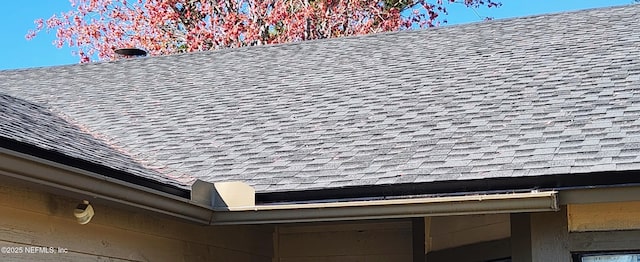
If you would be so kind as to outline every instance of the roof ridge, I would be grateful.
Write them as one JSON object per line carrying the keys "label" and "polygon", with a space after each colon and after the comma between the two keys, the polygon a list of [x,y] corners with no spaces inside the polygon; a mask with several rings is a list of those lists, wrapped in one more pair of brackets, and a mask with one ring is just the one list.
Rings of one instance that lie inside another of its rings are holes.
{"label": "roof ridge", "polygon": [[453,28],[468,27],[480,25],[485,25],[493,23],[508,23],[514,20],[523,20],[549,16],[551,17],[577,13],[599,12],[627,8],[635,6],[640,8],[640,3],[632,3],[623,5],[575,10],[564,11],[551,13],[538,14],[516,17],[496,19],[459,24],[428,28],[423,29],[380,32],[361,35],[354,35],[331,38],[309,40],[263,45],[248,46],[202,51],[142,57],[109,61],[100,61],[88,63],[48,66],[30,68],[8,69],[0,70],[0,74],[7,72],[13,72],[37,70],[44,70],[62,68],[92,66],[103,64],[109,64],[126,63],[135,60],[159,59],[184,56],[224,54],[230,52],[241,52],[249,49],[254,50],[261,48],[283,48],[288,46],[305,45],[310,45],[324,42],[325,41],[335,41],[337,42],[349,40],[362,39],[400,34],[421,33],[437,30],[449,30]]}

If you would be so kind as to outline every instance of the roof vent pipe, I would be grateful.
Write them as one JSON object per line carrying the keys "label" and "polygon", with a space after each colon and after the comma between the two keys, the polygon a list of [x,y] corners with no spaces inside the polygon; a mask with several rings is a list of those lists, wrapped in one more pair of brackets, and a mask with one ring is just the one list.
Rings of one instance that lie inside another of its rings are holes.
{"label": "roof vent pipe", "polygon": [[132,58],[143,57],[147,56],[147,51],[137,48],[122,48],[118,49],[113,50],[118,56],[118,58]]}

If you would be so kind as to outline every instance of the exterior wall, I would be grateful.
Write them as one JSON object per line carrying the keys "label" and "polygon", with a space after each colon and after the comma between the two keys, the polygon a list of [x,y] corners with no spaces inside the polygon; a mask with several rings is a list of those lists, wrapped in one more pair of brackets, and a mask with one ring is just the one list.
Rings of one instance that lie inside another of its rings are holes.
{"label": "exterior wall", "polygon": [[[148,212],[89,199],[97,213],[88,225],[78,225],[71,213],[81,199],[61,196],[29,188],[24,184],[18,184],[0,177],[0,244],[2,248],[1,261],[278,261],[282,262],[295,261],[417,261],[412,249],[426,240],[426,261],[467,261],[475,261],[489,250],[500,250],[517,254],[513,261],[568,261],[569,253],[619,250],[639,250],[640,224],[637,219],[640,214],[640,201],[587,204],[571,204],[564,206],[562,212],[551,212],[511,215],[480,215],[425,218],[424,239],[417,243],[411,220],[389,220],[290,224],[274,226],[203,226]],[[504,257],[502,253],[494,252],[485,256],[490,259]],[[463,259],[458,259],[459,254],[464,254]]]}
{"label": "exterior wall", "polygon": [[[640,248],[640,223],[637,219],[640,215],[640,201],[619,202],[576,204],[568,204],[556,212],[517,213],[510,215],[510,237],[502,239],[471,243],[461,246],[457,245],[478,240],[477,236],[489,237],[493,235],[485,231],[495,223],[485,223],[489,220],[481,219],[477,216],[470,216],[431,218],[431,239],[433,247],[438,240],[437,236],[449,233],[454,235],[441,239],[457,239],[446,246],[452,246],[445,249],[432,250],[426,254],[425,261],[431,262],[446,261],[472,262],[476,261],[492,261],[496,259],[510,257],[515,262],[523,262],[572,261],[571,255],[606,252],[637,252]],[[485,233],[478,234],[475,225],[479,225]],[[493,221],[503,221],[501,214],[501,218]]]}
{"label": "exterior wall", "polygon": [[497,259],[507,258],[511,256],[510,238],[511,232],[510,214],[486,214],[482,215],[448,216],[425,218],[426,224],[425,230],[426,240],[426,253],[422,261],[434,262],[441,261],[491,261]]}
{"label": "exterior wall", "polygon": [[477,243],[508,238],[510,235],[510,218],[509,214],[489,214],[485,215],[450,216],[440,217],[434,217],[430,218],[430,225],[427,233],[427,251],[435,251]]}
{"label": "exterior wall", "polygon": [[412,233],[410,220],[394,220],[392,221],[317,223],[285,225],[278,226],[276,230],[275,243],[276,254],[274,261],[285,262],[339,261],[343,262],[358,261],[374,262],[379,261],[412,261]]}
{"label": "exterior wall", "polygon": [[[314,223],[283,225],[277,227],[275,237],[275,261],[283,262],[296,261],[310,262],[319,261],[414,261],[412,250],[415,245],[421,243],[413,243],[412,220],[401,220],[370,221],[350,222]],[[454,216],[425,218],[424,232],[426,243],[425,251],[432,252],[472,244],[508,239],[510,235],[510,216],[506,214],[491,215]],[[471,257],[477,258],[477,255]]]}
{"label": "exterior wall", "polygon": [[[0,245],[4,252],[0,254],[0,260],[5,261],[271,261],[273,251],[272,236],[273,226],[251,226],[223,227],[203,226],[177,220],[166,216],[124,207],[108,206],[98,201],[94,202],[95,215],[89,224],[83,225],[77,224],[72,212],[81,199],[71,199],[9,183],[0,178]],[[50,247],[54,248],[57,253],[43,253]],[[36,250],[28,249],[36,246]],[[37,252],[31,254],[27,251]]]}
{"label": "exterior wall", "polygon": [[[640,248],[640,212],[640,201],[626,201],[622,202],[580,204],[568,204],[568,214],[569,244],[572,252],[581,252],[586,253],[590,252],[625,251],[637,252]],[[637,194],[630,195],[637,197]]]}
{"label": "exterior wall", "polygon": [[631,201],[627,202],[607,203],[581,204],[572,204],[568,205],[568,217],[569,231],[574,232],[596,231],[627,230],[640,229],[640,201]]}

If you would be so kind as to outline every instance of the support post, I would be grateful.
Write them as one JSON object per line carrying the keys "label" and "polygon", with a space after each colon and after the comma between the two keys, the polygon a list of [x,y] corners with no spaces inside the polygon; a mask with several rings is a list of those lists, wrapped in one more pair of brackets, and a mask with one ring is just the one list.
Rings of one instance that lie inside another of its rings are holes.
{"label": "support post", "polygon": [[511,236],[512,262],[532,262],[532,256],[531,229],[531,215],[528,213],[518,213],[514,214],[511,214]]}
{"label": "support post", "polygon": [[568,236],[567,215],[566,206],[563,206],[560,211],[556,212],[525,213],[515,214],[511,215],[511,232],[512,262],[541,262],[548,261],[571,262],[571,255],[568,246]]}
{"label": "support post", "polygon": [[412,234],[413,262],[425,262],[425,256],[426,252],[425,245],[426,241],[425,230],[425,218],[419,217],[421,218],[412,218]]}

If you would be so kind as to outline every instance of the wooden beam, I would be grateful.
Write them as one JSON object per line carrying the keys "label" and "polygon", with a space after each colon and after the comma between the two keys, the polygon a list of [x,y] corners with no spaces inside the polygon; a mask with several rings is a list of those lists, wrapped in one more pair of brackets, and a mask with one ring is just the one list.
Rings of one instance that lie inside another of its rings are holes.
{"label": "wooden beam", "polygon": [[511,251],[511,243],[508,237],[504,239],[494,240],[472,244],[446,249],[431,252],[426,254],[426,262],[449,261],[465,262],[482,261],[487,261],[511,257],[510,249]]}
{"label": "wooden beam", "polygon": [[569,234],[569,247],[571,251],[578,252],[608,251],[612,250],[621,251],[631,251],[640,249],[638,242],[640,238],[640,230],[626,230],[624,231],[589,232],[575,232]]}
{"label": "wooden beam", "polygon": [[602,203],[613,202],[640,201],[640,186],[626,186],[624,187],[617,187],[595,188],[582,189],[564,190],[558,194],[558,200],[560,205],[575,204]]}
{"label": "wooden beam", "polygon": [[421,218],[412,218],[412,246],[413,262],[424,262],[425,260],[426,249],[425,246],[426,241],[425,230],[425,218],[419,217]]}
{"label": "wooden beam", "polygon": [[640,220],[637,218],[640,217],[640,201],[632,201],[630,202],[606,203],[582,204],[572,204],[568,205],[569,223],[569,232],[595,231],[635,230],[640,228]]}

